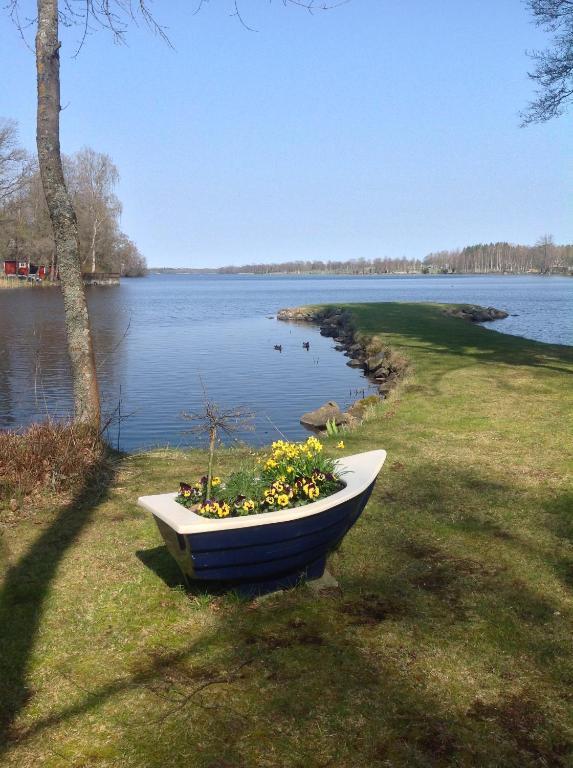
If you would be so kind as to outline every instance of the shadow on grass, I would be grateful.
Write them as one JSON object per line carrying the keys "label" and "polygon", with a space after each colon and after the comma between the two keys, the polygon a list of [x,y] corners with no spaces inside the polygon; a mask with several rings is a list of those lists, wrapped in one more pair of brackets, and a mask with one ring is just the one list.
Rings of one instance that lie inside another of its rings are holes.
{"label": "shadow on grass", "polygon": [[149,549],[136,551],[136,555],[139,560],[171,589],[179,587],[186,587],[185,580],[181,571],[177,564],[164,545]]}
{"label": "shadow on grass", "polygon": [[[546,344],[494,331],[458,318],[453,318],[443,313],[443,305],[418,303],[414,304],[392,302],[346,305],[358,318],[361,330],[374,334],[396,334],[421,343],[420,351],[433,351],[463,357],[466,365],[473,359],[482,363],[487,362],[540,367],[556,372],[573,374],[573,349],[567,346]],[[504,321],[496,321],[500,330]]]}
{"label": "shadow on grass", "polygon": [[35,644],[46,601],[59,566],[67,550],[74,544],[89,521],[95,508],[107,495],[115,474],[110,453],[104,453],[69,503],[64,506],[53,520],[15,564],[9,567],[0,590],[0,756],[8,744],[14,720],[33,695],[33,683],[29,682],[28,668],[30,657]]}
{"label": "shadow on grass", "polygon": [[[393,473],[378,488],[365,514],[345,546],[354,563],[363,551],[371,566],[365,571],[347,567],[343,582],[344,594],[316,599],[303,587],[260,601],[240,602],[230,596],[204,604],[197,618],[202,628],[199,639],[182,639],[175,650],[161,645],[165,637],[151,635],[141,647],[136,668],[111,670],[109,683],[86,690],[80,701],[38,720],[17,738],[23,742],[51,728],[57,729],[77,716],[90,713],[90,718],[73,725],[74,737],[91,741],[82,758],[97,764],[100,737],[103,761],[153,768],[188,765],[198,768],[250,768],[268,765],[316,768],[405,765],[421,768],[467,765],[520,767],[566,766],[571,755],[571,738],[564,727],[557,678],[544,691],[536,689],[538,679],[549,680],[559,665],[551,660],[554,602],[517,578],[511,567],[498,561],[498,548],[520,547],[519,522],[481,515],[478,495],[491,509],[501,504],[513,488],[474,469],[428,463]],[[59,542],[55,525],[40,544],[17,567],[30,566],[32,574],[53,577],[52,550],[60,557],[89,519],[89,508],[73,523],[78,529]],[[163,546],[136,554],[171,590],[182,584],[178,569]],[[394,504],[406,511],[413,524],[386,516],[384,497],[389,485]],[[35,632],[42,611],[39,601],[28,624]],[[25,660],[18,660],[20,689],[25,691]],[[197,629],[192,615],[183,616],[182,629]],[[51,562],[34,570],[32,556],[44,558]],[[481,673],[489,677],[486,686],[473,678]],[[386,569],[385,556],[395,558]]]}

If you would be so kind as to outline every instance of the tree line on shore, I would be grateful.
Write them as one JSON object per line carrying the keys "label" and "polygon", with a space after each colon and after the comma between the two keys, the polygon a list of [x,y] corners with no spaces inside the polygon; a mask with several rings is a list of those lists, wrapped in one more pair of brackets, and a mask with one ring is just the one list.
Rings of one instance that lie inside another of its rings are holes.
{"label": "tree line on shore", "polygon": [[[76,153],[63,158],[64,173],[78,221],[82,272],[115,272],[127,277],[145,275],[146,261],[135,244],[120,228],[121,203],[114,192],[120,177],[118,170],[109,156],[86,147]],[[29,259],[32,263],[44,264],[55,275],[57,268],[52,227],[45,199],[37,161],[18,145],[16,124],[10,120],[2,120],[0,124],[0,262],[6,259]]]}
{"label": "tree line on shore", "polygon": [[488,273],[532,273],[573,272],[573,244],[556,245],[550,235],[544,235],[533,246],[512,244],[505,242],[472,245],[461,249],[441,251],[429,254],[424,260],[424,267],[431,267],[435,270],[450,272],[483,274]]}
{"label": "tree line on shore", "polygon": [[157,268],[150,271],[164,273],[226,274],[330,274],[351,275],[457,273],[474,274],[503,273],[519,274],[534,273],[573,273],[573,245],[555,245],[551,236],[545,235],[533,246],[511,244],[504,242],[472,245],[462,249],[448,250],[431,253],[422,260],[401,258],[354,259],[343,261],[299,260],[270,264],[250,264],[201,269],[185,268]]}

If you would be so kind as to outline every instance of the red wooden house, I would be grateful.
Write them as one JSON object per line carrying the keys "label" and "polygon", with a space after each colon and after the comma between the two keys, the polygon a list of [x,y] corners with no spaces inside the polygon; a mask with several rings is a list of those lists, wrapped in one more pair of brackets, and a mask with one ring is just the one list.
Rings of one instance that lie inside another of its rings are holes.
{"label": "red wooden house", "polygon": [[46,266],[33,264],[27,259],[8,259],[3,261],[3,273],[7,276],[27,277],[34,275],[42,279],[46,279],[47,273]]}

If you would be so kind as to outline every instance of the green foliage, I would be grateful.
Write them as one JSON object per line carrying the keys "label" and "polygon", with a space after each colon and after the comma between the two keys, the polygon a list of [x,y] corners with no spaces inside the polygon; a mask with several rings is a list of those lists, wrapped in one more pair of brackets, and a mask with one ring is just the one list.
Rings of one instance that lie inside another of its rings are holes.
{"label": "green foliage", "polygon": [[336,437],[339,433],[339,429],[334,418],[326,420],[326,432],[329,437]]}

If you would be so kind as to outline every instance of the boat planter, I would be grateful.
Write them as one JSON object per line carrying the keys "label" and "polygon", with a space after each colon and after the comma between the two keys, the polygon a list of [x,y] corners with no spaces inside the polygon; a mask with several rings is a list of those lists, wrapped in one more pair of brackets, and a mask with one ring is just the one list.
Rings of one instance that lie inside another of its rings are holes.
{"label": "boat planter", "polygon": [[328,555],[338,547],[347,532],[357,520],[365,507],[386,457],[385,450],[376,450],[341,458],[335,463],[346,487],[331,495],[303,506],[246,516],[212,519],[201,516],[175,501],[177,493],[172,493],[139,497],[138,504],[152,513],[168,549],[179,565],[187,580],[207,584],[224,583],[250,595],[293,586],[302,579],[316,579],[322,576]]}

